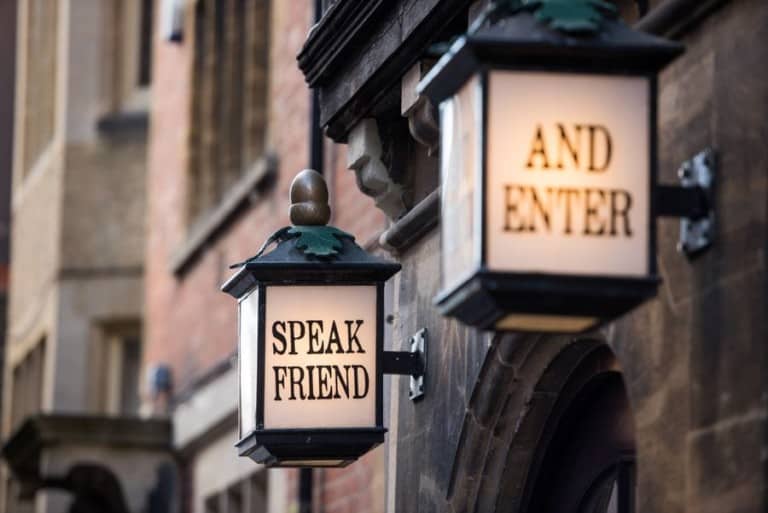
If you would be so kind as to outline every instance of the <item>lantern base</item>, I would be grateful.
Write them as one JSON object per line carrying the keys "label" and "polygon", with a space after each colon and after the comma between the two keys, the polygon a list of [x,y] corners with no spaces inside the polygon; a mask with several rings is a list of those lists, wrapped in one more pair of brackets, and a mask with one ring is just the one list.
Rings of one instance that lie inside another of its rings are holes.
{"label": "lantern base", "polygon": [[492,272],[487,270],[481,270],[449,291],[442,292],[435,299],[435,304],[443,315],[456,318],[465,324],[482,329],[501,331],[575,333],[587,331],[620,316],[646,300],[655,296],[660,280],[654,276],[637,278],[619,277],[615,278]]}
{"label": "lantern base", "polygon": [[386,428],[378,428],[312,429],[281,429],[257,430],[241,439],[236,445],[240,456],[246,456],[268,467],[345,467],[383,442]]}

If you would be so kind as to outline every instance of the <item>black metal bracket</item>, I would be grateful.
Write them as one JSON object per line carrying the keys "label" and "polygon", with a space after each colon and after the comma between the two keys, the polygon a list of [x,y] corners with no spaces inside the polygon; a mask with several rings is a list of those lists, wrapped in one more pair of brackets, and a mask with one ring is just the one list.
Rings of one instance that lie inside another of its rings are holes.
{"label": "black metal bracket", "polygon": [[680,186],[658,185],[655,191],[656,216],[681,218],[680,235],[678,250],[690,257],[703,251],[712,245],[714,237],[714,181],[717,163],[715,151],[710,148],[701,152],[682,164],[678,172]]}
{"label": "black metal bracket", "polygon": [[417,376],[423,374],[423,363],[421,357],[418,353],[414,353],[405,351],[393,351],[389,352],[384,352],[383,373],[390,375],[406,375]]}
{"label": "black metal bracket", "polygon": [[678,186],[673,186],[659,185],[656,190],[657,196],[657,215],[661,217],[665,217],[688,218],[694,220],[700,219],[708,214],[708,202],[707,193],[705,189],[699,186],[687,188]]}
{"label": "black metal bracket", "polygon": [[414,400],[424,397],[424,380],[426,372],[427,360],[427,329],[422,329],[410,338],[410,351],[383,351],[383,374],[394,375],[406,375],[410,376],[410,386],[409,399]]}

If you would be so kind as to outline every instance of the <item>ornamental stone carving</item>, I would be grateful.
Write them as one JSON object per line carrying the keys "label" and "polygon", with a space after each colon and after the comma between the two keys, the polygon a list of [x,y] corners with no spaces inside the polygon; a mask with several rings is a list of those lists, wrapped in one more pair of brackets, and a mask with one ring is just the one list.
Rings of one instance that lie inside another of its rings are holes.
{"label": "ornamental stone carving", "polygon": [[382,159],[384,153],[377,123],[374,118],[365,118],[351,130],[348,139],[348,168],[355,172],[358,188],[365,194],[373,198],[377,207],[381,210],[392,220],[400,218],[407,210],[404,187],[393,179],[391,171]]}

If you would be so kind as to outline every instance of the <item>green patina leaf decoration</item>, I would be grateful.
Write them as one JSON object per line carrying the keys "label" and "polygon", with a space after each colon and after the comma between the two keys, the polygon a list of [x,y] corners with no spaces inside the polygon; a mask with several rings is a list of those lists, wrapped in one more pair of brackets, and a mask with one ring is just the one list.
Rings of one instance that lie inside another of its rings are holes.
{"label": "green patina leaf decoration", "polygon": [[531,12],[539,22],[561,32],[579,34],[594,34],[601,30],[603,22],[607,19],[614,19],[619,15],[615,5],[605,0],[493,0],[491,6],[480,19],[473,24],[474,30],[478,29],[487,21],[491,21],[492,24],[507,16],[513,16],[523,11]]}
{"label": "green patina leaf decoration", "polygon": [[265,252],[269,246],[275,243],[279,243],[289,238],[287,234],[291,227],[284,227],[272,233],[260,248],[256,255],[244,261],[233,264],[228,267],[231,269],[239,268],[251,262],[258,260]]}
{"label": "green patina leaf decoration", "polygon": [[501,0],[514,9],[525,9],[533,12],[539,21],[548,25],[553,29],[568,33],[594,33],[599,31],[604,20],[608,18],[615,18],[617,14],[616,6],[604,0]]}
{"label": "green patina leaf decoration", "polygon": [[336,228],[331,226],[292,226],[286,234],[297,237],[296,247],[303,251],[305,254],[319,256],[332,256],[338,254],[339,250],[343,247],[341,239],[345,237],[354,240],[354,236]]}

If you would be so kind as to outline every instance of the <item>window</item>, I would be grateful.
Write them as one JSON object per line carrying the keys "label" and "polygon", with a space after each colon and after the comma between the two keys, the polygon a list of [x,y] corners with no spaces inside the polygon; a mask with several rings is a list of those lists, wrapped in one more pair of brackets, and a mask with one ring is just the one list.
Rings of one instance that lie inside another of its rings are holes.
{"label": "window", "polygon": [[192,122],[190,146],[190,189],[187,215],[191,224],[218,205],[228,191],[246,173],[263,151],[265,134],[267,95],[267,58],[269,5],[268,0],[198,0],[195,14]]}
{"label": "window", "polygon": [[11,401],[11,430],[18,428],[26,418],[40,412],[42,405],[46,342],[44,338],[13,368],[12,374]]}
{"label": "window", "polygon": [[140,406],[139,384],[141,361],[141,350],[140,327],[139,322],[126,322],[124,323],[108,323],[99,327],[94,349],[91,353],[94,360],[92,394],[95,410],[103,414],[134,416],[138,414]]}
{"label": "window", "polygon": [[141,9],[139,47],[138,86],[143,87],[149,86],[151,77],[153,14],[153,0],[141,0]]}
{"label": "window", "polygon": [[152,40],[154,17],[152,0],[121,0],[110,3],[107,20],[111,22],[111,30],[106,31],[107,36],[104,47],[103,59],[105,63],[103,67],[103,82],[106,86],[104,92],[104,114],[108,116],[123,113],[147,111],[149,104],[148,90],[151,80],[152,50]]}
{"label": "window", "polygon": [[60,2],[48,0],[30,0],[19,4],[25,14],[24,42],[27,58],[23,59],[25,70],[21,89],[23,96],[23,175],[28,173],[53,139],[55,127],[58,21],[58,7]]}

